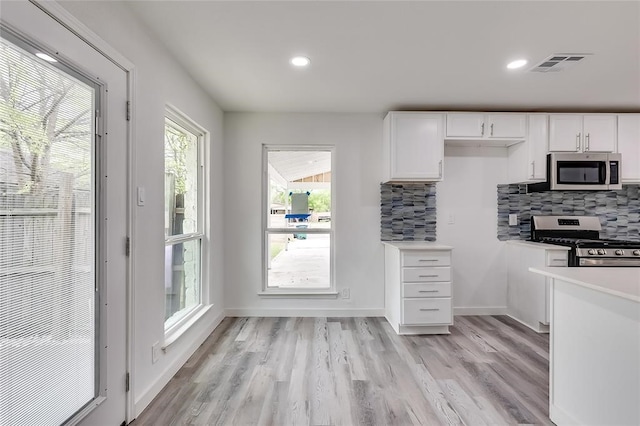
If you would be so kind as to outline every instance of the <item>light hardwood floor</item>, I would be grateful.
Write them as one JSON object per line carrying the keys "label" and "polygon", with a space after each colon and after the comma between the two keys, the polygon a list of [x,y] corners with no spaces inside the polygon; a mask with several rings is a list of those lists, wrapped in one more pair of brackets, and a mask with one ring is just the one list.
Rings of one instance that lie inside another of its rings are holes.
{"label": "light hardwood floor", "polygon": [[384,318],[226,318],[142,414],[131,424],[135,426],[152,425],[339,425],[540,424],[551,424],[548,418],[548,335],[539,335],[506,316],[457,316],[450,336],[397,336]]}

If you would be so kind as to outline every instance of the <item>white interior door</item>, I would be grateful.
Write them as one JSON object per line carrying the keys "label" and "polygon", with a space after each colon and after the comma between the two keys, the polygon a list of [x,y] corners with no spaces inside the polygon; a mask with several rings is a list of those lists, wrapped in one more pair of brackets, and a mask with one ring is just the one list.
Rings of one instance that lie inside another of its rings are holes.
{"label": "white interior door", "polygon": [[[100,115],[93,124],[96,134],[93,146],[93,181],[92,188],[95,211],[93,228],[95,239],[92,249],[95,254],[94,272],[97,289],[96,304],[88,308],[95,313],[95,365],[89,370],[94,376],[94,392],[87,401],[82,400],[78,411],[66,420],[72,424],[80,422],[93,425],[119,425],[126,421],[126,391],[125,387],[127,356],[127,262],[125,251],[125,242],[127,230],[127,124],[125,110],[127,98],[127,73],[78,37],[36,5],[26,2],[3,2],[0,18],[4,26],[35,45],[44,49],[52,56],[76,69],[82,75],[97,83],[100,101],[96,106]],[[43,359],[34,368],[46,371],[49,367]],[[49,400],[41,402],[55,408],[57,402]],[[2,360],[4,368],[10,363]]]}

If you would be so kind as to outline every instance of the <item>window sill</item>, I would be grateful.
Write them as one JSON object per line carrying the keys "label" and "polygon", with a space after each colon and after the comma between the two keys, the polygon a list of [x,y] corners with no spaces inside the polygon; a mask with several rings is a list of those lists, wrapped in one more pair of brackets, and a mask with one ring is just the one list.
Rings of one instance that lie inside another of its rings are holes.
{"label": "window sill", "polygon": [[170,331],[165,333],[165,337],[163,347],[162,345],[162,350],[166,352],[169,347],[174,343],[187,331],[201,318],[211,309],[212,305],[202,305],[193,312],[191,314],[187,319],[171,328]]}
{"label": "window sill", "polygon": [[269,291],[265,291],[256,293],[261,297],[272,298],[308,298],[331,299],[335,299],[338,297],[339,293],[333,290],[321,291],[304,291],[288,290],[284,291],[280,290],[273,290]]}

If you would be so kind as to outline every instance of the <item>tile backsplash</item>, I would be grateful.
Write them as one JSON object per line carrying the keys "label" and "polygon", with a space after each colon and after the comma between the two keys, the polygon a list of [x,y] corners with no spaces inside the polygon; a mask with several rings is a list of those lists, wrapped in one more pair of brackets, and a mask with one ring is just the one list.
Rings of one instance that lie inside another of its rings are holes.
{"label": "tile backsplash", "polygon": [[[498,218],[497,223],[497,235],[499,240],[524,240],[530,237],[531,215],[587,215],[598,216],[602,225],[601,238],[622,239],[636,241],[640,241],[640,202],[639,197],[640,185],[624,185],[622,190],[608,191],[549,191],[526,194],[526,185],[522,184],[497,185]],[[519,225],[510,227],[508,221],[509,214],[517,214]]]}
{"label": "tile backsplash", "polygon": [[381,241],[436,241],[436,183],[414,183],[400,184],[382,183],[381,188]]}

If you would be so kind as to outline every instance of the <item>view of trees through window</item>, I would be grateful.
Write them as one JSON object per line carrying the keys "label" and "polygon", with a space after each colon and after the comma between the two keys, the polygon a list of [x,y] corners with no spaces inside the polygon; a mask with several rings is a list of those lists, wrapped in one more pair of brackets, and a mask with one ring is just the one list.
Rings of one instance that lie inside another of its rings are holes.
{"label": "view of trees through window", "polygon": [[[0,424],[61,424],[95,396],[96,296],[94,157],[94,115],[97,92],[92,83],[74,78],[75,73],[51,65],[6,38],[4,32],[0,44]],[[56,401],[53,406],[46,401]]]}
{"label": "view of trees through window", "polygon": [[201,297],[200,267],[202,234],[198,218],[198,205],[201,198],[199,152],[199,137],[173,120],[167,118],[165,124],[165,326],[167,328],[174,324],[189,311],[200,303]]}

